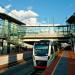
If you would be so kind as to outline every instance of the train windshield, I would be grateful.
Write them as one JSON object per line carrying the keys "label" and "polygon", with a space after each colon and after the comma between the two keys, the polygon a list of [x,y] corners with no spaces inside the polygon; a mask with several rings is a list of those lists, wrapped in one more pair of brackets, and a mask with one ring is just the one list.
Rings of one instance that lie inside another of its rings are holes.
{"label": "train windshield", "polygon": [[47,56],[48,54],[49,46],[49,42],[37,42],[39,43],[35,43],[34,50],[35,48],[35,55],[40,56]]}

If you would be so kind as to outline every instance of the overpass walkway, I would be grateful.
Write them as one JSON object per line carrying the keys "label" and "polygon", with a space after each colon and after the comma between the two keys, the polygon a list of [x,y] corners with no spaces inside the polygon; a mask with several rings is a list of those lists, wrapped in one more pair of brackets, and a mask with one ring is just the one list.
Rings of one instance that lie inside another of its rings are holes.
{"label": "overpass walkway", "polygon": [[49,66],[41,75],[75,75],[75,56],[74,52],[70,51],[61,51],[63,52],[59,53],[57,57]]}

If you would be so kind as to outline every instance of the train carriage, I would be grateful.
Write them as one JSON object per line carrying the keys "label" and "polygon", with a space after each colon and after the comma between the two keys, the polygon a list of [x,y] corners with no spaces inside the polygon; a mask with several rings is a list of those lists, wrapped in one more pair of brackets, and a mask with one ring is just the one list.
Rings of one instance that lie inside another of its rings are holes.
{"label": "train carriage", "polygon": [[34,67],[37,68],[46,68],[51,62],[55,57],[56,55],[55,51],[56,52],[54,43],[52,41],[48,40],[41,40],[39,41],[34,43],[33,50],[33,59]]}

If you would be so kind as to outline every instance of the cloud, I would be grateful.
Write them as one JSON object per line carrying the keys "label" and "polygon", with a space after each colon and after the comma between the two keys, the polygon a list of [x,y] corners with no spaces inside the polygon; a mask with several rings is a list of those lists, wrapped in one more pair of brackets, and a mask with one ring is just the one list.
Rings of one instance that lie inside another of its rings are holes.
{"label": "cloud", "polygon": [[9,5],[2,6],[4,7],[0,6],[0,12],[5,13],[7,13],[8,10],[6,9],[9,9],[11,6],[11,4],[7,4]]}
{"label": "cloud", "polygon": [[32,10],[32,6],[30,6],[25,9],[29,10]]}
{"label": "cloud", "polygon": [[15,9],[10,11],[10,12],[5,11],[11,7],[10,3],[9,5],[7,5],[6,4],[5,9],[1,7],[0,8],[0,12],[5,13],[6,13],[11,16],[21,21],[27,25],[37,25],[38,21],[37,23],[37,18],[39,15],[35,12],[31,10],[19,10],[19,11]]}
{"label": "cloud", "polygon": [[29,17],[27,16],[31,17],[35,17],[40,16],[38,14],[30,10],[27,11],[26,10],[24,16],[26,16]]}
{"label": "cloud", "polygon": [[16,18],[21,17],[22,17],[23,14],[24,16],[24,11],[23,10],[17,11],[18,10],[13,10],[8,14],[11,16]]}
{"label": "cloud", "polygon": [[24,10],[20,10],[18,11],[16,10],[12,10],[12,11],[8,13],[9,15],[19,20],[20,20],[28,25],[35,25],[37,22],[37,18],[39,15],[33,11],[31,10],[26,10],[28,11]]}
{"label": "cloud", "polygon": [[7,4],[6,6],[5,4],[5,9],[9,9],[11,6],[11,4]]}
{"label": "cloud", "polygon": [[34,26],[38,25],[38,23],[37,18],[27,18],[29,19],[24,19],[23,22],[26,23],[27,26]]}
{"label": "cloud", "polygon": [[0,6],[0,12],[4,13],[6,10]]}
{"label": "cloud", "polygon": [[[38,14],[30,10],[24,11],[26,10],[22,10],[16,11],[18,10],[12,10],[9,14],[13,16],[17,15],[15,16],[20,17],[35,17],[40,16]],[[13,15],[14,14],[16,15]]]}

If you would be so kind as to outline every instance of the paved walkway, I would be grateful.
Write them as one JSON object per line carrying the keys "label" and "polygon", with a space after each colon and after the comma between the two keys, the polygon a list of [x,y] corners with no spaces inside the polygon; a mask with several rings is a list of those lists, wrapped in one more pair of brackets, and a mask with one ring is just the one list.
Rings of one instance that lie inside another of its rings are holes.
{"label": "paved walkway", "polygon": [[54,75],[68,75],[68,67],[67,69],[68,65],[68,61],[67,56],[67,52],[64,52],[63,55],[60,60],[53,74]]}
{"label": "paved walkway", "polygon": [[43,75],[51,75],[53,72],[53,70],[56,70],[54,69],[57,64],[58,61],[59,63],[59,59],[60,60],[63,53],[64,52],[59,52],[57,58],[53,61],[52,62],[49,66],[42,74]]}
{"label": "paved walkway", "polygon": [[75,75],[75,53],[74,53],[70,51],[68,53],[68,75]]}
{"label": "paved walkway", "polygon": [[[42,74],[43,75],[75,75],[75,53],[71,51],[63,51],[62,53],[58,54],[58,56],[50,65]],[[58,59],[58,60],[57,61],[57,59]]]}

